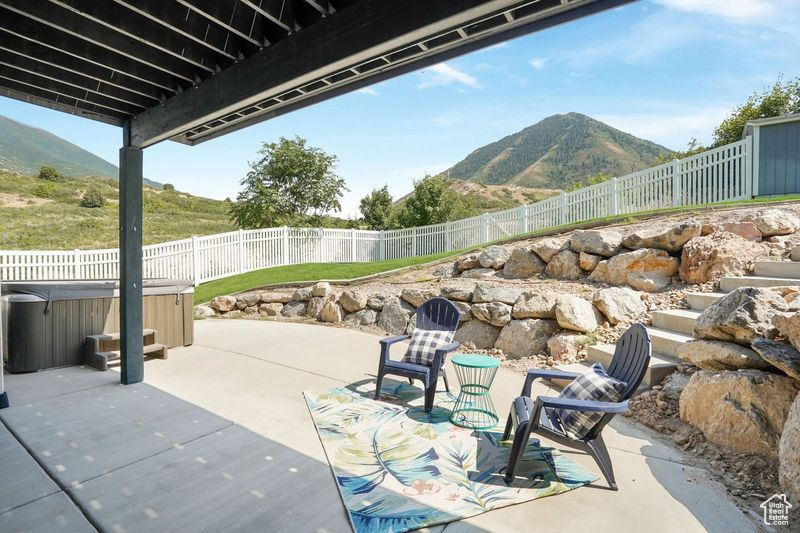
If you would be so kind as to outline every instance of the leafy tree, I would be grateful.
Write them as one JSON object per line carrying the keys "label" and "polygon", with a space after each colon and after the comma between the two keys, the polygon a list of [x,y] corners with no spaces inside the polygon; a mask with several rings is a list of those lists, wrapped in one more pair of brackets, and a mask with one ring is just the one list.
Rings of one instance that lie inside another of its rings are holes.
{"label": "leafy tree", "polygon": [[45,165],[40,168],[38,178],[49,181],[57,181],[61,178],[58,172],[53,166]]}
{"label": "leafy tree", "polygon": [[105,199],[101,192],[95,187],[90,187],[84,194],[80,202],[80,206],[86,208],[99,208],[105,206]]}
{"label": "leafy tree", "polygon": [[581,181],[574,181],[569,184],[565,189],[567,191],[573,191],[585,187],[605,182],[611,179],[612,177],[609,173],[600,173],[594,174],[587,176],[587,180],[585,182]]}
{"label": "leafy tree", "polygon": [[727,118],[715,129],[713,147],[721,146],[741,139],[742,133],[747,121],[756,119],[765,118],[800,112],[800,77],[784,82],[780,77],[773,86],[760,92],[754,92],[745,103],[735,108]]}
{"label": "leafy tree", "polygon": [[397,216],[398,223],[402,227],[410,227],[441,223],[471,216],[475,210],[471,203],[450,187],[450,183],[444,177],[427,175],[423,179],[414,182],[414,191],[404,204]]}
{"label": "leafy tree", "polygon": [[393,199],[388,190],[388,186],[375,189],[369,194],[361,199],[360,204],[360,210],[363,216],[364,222],[370,230],[381,230],[390,229],[392,219],[393,203]]}
{"label": "leafy tree", "polygon": [[338,177],[333,171],[337,158],[317,148],[307,146],[304,138],[288,139],[281,137],[277,143],[263,143],[259,151],[261,158],[250,165],[250,170],[241,182],[243,189],[237,196],[237,201],[231,205],[230,212],[231,219],[242,228],[256,228],[283,225],[307,224],[321,225],[323,213],[341,209],[340,198],[347,189],[342,178]]}
{"label": "leafy tree", "polygon": [[164,185],[163,183],[163,190],[166,191],[175,191],[175,189],[174,185],[169,183],[165,183]]}

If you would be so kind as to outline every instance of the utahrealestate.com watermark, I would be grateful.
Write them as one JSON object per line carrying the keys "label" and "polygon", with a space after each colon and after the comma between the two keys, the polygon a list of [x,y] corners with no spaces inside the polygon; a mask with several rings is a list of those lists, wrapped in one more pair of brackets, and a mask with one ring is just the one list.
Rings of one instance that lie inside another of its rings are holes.
{"label": "utahrealestate.com watermark", "polygon": [[763,516],[764,524],[770,526],[789,526],[789,511],[792,505],[787,499],[786,494],[775,494],[759,505],[763,510]]}

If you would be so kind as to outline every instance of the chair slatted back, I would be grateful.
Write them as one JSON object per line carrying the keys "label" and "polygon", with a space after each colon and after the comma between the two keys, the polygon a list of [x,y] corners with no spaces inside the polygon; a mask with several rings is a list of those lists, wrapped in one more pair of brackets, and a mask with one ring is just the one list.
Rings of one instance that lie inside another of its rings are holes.
{"label": "chair slatted back", "polygon": [[460,319],[460,313],[457,307],[450,301],[441,297],[436,297],[423,303],[417,310],[416,327],[421,329],[430,330],[449,331],[454,332],[457,330]]}
{"label": "chair slatted back", "polygon": [[629,399],[640,385],[648,368],[652,350],[649,335],[644,325],[638,322],[629,328],[618,340],[613,357],[608,370],[608,374],[616,379],[628,383],[623,395],[623,400]]}

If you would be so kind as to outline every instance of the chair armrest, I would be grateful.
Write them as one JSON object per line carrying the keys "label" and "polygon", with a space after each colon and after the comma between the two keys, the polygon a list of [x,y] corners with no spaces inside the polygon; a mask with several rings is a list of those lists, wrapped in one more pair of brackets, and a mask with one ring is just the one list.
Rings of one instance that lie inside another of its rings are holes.
{"label": "chair armrest", "polygon": [[410,338],[410,335],[399,335],[396,336],[380,339],[379,342],[381,346],[381,361],[387,362],[390,360],[389,355],[391,345]]}
{"label": "chair armrest", "polygon": [[456,341],[453,341],[448,344],[437,349],[436,352],[440,352],[444,354],[449,353],[456,350],[457,349],[461,346],[460,342]]}
{"label": "chair armrest", "polygon": [[453,341],[448,344],[444,346],[438,348],[435,352],[434,357],[431,363],[431,368],[434,369],[438,376],[438,371],[444,364],[445,359],[447,354],[459,348],[461,343],[457,341]]}
{"label": "chair armrest", "polygon": [[524,386],[523,387],[521,395],[530,397],[533,382],[538,378],[547,379],[574,379],[580,375],[580,373],[570,372],[558,370],[533,368],[528,370]]}
{"label": "chair armrest", "polygon": [[608,402],[554,397],[538,396],[536,402],[545,407],[560,409],[583,411],[611,413],[622,413],[628,410],[628,399],[621,402]]}

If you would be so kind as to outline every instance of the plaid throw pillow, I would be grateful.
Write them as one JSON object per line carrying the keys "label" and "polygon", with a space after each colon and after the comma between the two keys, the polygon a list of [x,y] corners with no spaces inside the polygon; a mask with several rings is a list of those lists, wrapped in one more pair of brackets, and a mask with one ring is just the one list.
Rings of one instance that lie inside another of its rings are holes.
{"label": "plaid throw pillow", "polygon": [[[562,390],[561,398],[596,401],[619,402],[627,384],[608,376],[601,364],[597,363],[588,370],[576,378]],[[558,409],[557,413],[566,432],[571,436],[578,439],[584,437],[592,427],[598,423],[603,416],[602,412],[588,412],[563,409]]]}
{"label": "plaid throw pillow", "polygon": [[437,349],[450,343],[453,337],[453,332],[437,330],[426,330],[418,328],[414,330],[407,350],[403,358],[404,362],[428,366],[432,363],[435,353]]}

